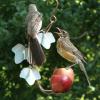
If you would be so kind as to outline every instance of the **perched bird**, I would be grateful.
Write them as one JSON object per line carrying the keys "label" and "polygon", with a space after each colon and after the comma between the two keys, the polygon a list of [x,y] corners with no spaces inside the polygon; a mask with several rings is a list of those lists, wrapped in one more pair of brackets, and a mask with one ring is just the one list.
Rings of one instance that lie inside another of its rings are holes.
{"label": "perched bird", "polygon": [[39,32],[42,26],[42,15],[37,9],[35,4],[30,4],[29,6],[29,10],[27,15],[26,18],[27,29],[28,43],[29,44],[28,47],[29,47],[30,61],[31,64],[35,64],[39,66],[43,64],[45,61],[45,56],[41,46],[39,43],[39,41],[38,41],[36,36]]}
{"label": "perched bird", "polygon": [[80,68],[84,73],[87,79],[89,86],[91,85],[89,79],[89,78],[85,69],[83,62],[85,62],[84,58],[80,51],[76,48],[70,40],[70,38],[69,33],[64,30],[63,30],[59,28],[57,28],[59,32],[55,32],[60,36],[59,39],[57,41],[57,50],[58,54],[67,60],[74,63],[79,64]]}

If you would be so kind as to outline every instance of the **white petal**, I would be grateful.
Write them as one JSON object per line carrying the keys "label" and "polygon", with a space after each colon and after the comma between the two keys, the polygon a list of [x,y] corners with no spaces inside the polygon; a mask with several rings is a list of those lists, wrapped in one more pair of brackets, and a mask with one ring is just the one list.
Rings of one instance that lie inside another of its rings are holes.
{"label": "white petal", "polygon": [[32,68],[32,71],[36,80],[42,79],[41,78],[41,76],[39,72],[36,68]]}
{"label": "white petal", "polygon": [[36,79],[35,78],[34,73],[33,75],[33,70],[31,68],[27,67],[28,68],[24,68],[21,70],[20,77],[20,78],[24,78],[27,82],[29,85],[33,85],[34,84]]}
{"label": "white petal", "polygon": [[25,48],[22,44],[18,44],[12,48],[12,52],[16,53],[15,54],[15,59],[14,57],[15,60],[16,65],[17,64],[21,63],[24,59],[24,52]]}
{"label": "white petal", "polygon": [[26,79],[26,80],[29,85],[33,85],[34,84],[36,79],[35,79],[32,69],[30,69],[29,75]]}
{"label": "white petal", "polygon": [[55,41],[55,39],[52,33],[50,32],[46,32],[46,34],[45,34],[47,37],[50,43],[54,43]]}
{"label": "white petal", "polygon": [[41,32],[36,35],[36,36],[40,44],[43,42],[44,34],[45,33]]}
{"label": "white petal", "polygon": [[12,50],[14,53],[20,50],[24,50],[26,48],[21,44],[19,43],[13,47]]}
{"label": "white petal", "polygon": [[29,75],[30,70],[29,67],[28,68],[24,68],[22,69],[20,74],[20,78],[22,78],[26,79]]}
{"label": "white petal", "polygon": [[38,33],[37,38],[39,42],[44,48],[49,49],[50,47],[50,43],[48,37],[44,34],[46,33]]}

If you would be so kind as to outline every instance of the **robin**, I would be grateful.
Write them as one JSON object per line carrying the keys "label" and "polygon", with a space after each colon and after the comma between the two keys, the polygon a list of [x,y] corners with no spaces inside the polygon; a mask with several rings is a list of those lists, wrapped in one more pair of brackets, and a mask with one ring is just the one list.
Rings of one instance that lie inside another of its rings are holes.
{"label": "robin", "polygon": [[29,10],[27,15],[26,18],[27,29],[28,43],[30,58],[30,62],[31,64],[35,64],[39,66],[43,64],[45,61],[45,56],[41,46],[39,43],[39,42],[36,37],[36,36],[39,32],[42,26],[42,15],[37,9],[35,4],[30,4],[29,6]]}
{"label": "robin", "polygon": [[83,62],[85,62],[84,58],[80,51],[76,48],[70,40],[70,38],[69,33],[64,30],[63,30],[59,28],[57,28],[59,32],[55,32],[61,37],[57,40],[57,50],[58,54],[67,60],[73,63],[79,64],[80,68],[84,73],[87,79],[89,86],[91,85],[89,79],[89,78],[85,69]]}

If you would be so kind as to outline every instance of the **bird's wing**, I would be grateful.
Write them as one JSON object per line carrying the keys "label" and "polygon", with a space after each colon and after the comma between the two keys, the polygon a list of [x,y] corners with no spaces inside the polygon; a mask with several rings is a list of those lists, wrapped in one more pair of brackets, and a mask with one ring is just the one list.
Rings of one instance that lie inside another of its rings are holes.
{"label": "bird's wing", "polygon": [[[57,42],[57,45],[59,45],[59,47],[64,49],[65,50],[73,53],[71,47],[66,43],[66,39],[62,38],[63,39],[59,38]],[[59,48],[58,47],[58,49],[59,49]]]}
{"label": "bird's wing", "polygon": [[34,38],[35,36],[36,38],[36,35],[40,30],[42,26],[42,14],[37,10],[36,5],[31,5],[30,4],[28,13],[26,17],[27,31],[28,35],[29,35]]}
{"label": "bird's wing", "polygon": [[34,13],[29,15],[27,26],[27,30],[29,35],[33,35],[34,36],[33,32],[34,33],[37,34],[40,30],[42,26],[42,17],[41,19],[42,14],[41,16],[39,12],[35,12],[35,15]]}
{"label": "bird's wing", "polygon": [[66,39],[67,38],[63,38],[61,42],[62,44],[60,45],[62,45],[64,49],[70,52],[71,52],[80,59],[84,61],[85,61],[82,54],[73,44],[68,38]]}

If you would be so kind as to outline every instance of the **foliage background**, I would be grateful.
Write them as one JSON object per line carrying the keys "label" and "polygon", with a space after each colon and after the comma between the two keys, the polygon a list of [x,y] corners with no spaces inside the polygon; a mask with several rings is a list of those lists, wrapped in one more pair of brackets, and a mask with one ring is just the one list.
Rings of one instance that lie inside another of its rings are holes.
{"label": "foliage background", "polygon": [[[18,43],[22,43],[24,44],[26,43],[25,34],[26,30],[25,23],[25,17],[27,13],[28,6],[30,3],[34,3],[38,6],[39,11],[43,13],[43,29],[49,23],[49,19],[52,11],[56,5],[54,0],[0,0],[0,100],[99,100],[100,98],[100,62],[99,64],[100,58],[100,0],[59,0],[59,6],[56,15],[58,20],[57,21],[53,26],[51,30],[51,32],[55,32],[56,30],[55,26],[58,26],[68,31],[69,32],[71,37],[77,37],[87,32],[87,35],[79,39],[71,39],[74,43],[85,56],[86,58],[87,64],[85,65],[92,84],[95,88],[95,91],[91,91],[89,88],[84,75],[80,70],[78,66],[75,66],[74,70],[75,72],[75,80],[72,89],[68,92],[58,96],[54,95],[47,95],[40,92],[36,85],[30,87],[24,80],[19,78],[19,74],[22,68],[28,65],[24,61],[21,65],[16,65],[14,62],[14,55],[11,51],[11,48]],[[66,61],[56,53],[56,44],[57,43],[53,44],[50,50],[44,50],[47,57],[47,62],[41,68],[42,81],[42,85],[46,88],[50,88],[49,78],[50,78],[55,67],[59,67],[68,66],[70,63]],[[54,34],[57,40],[58,37]]]}

